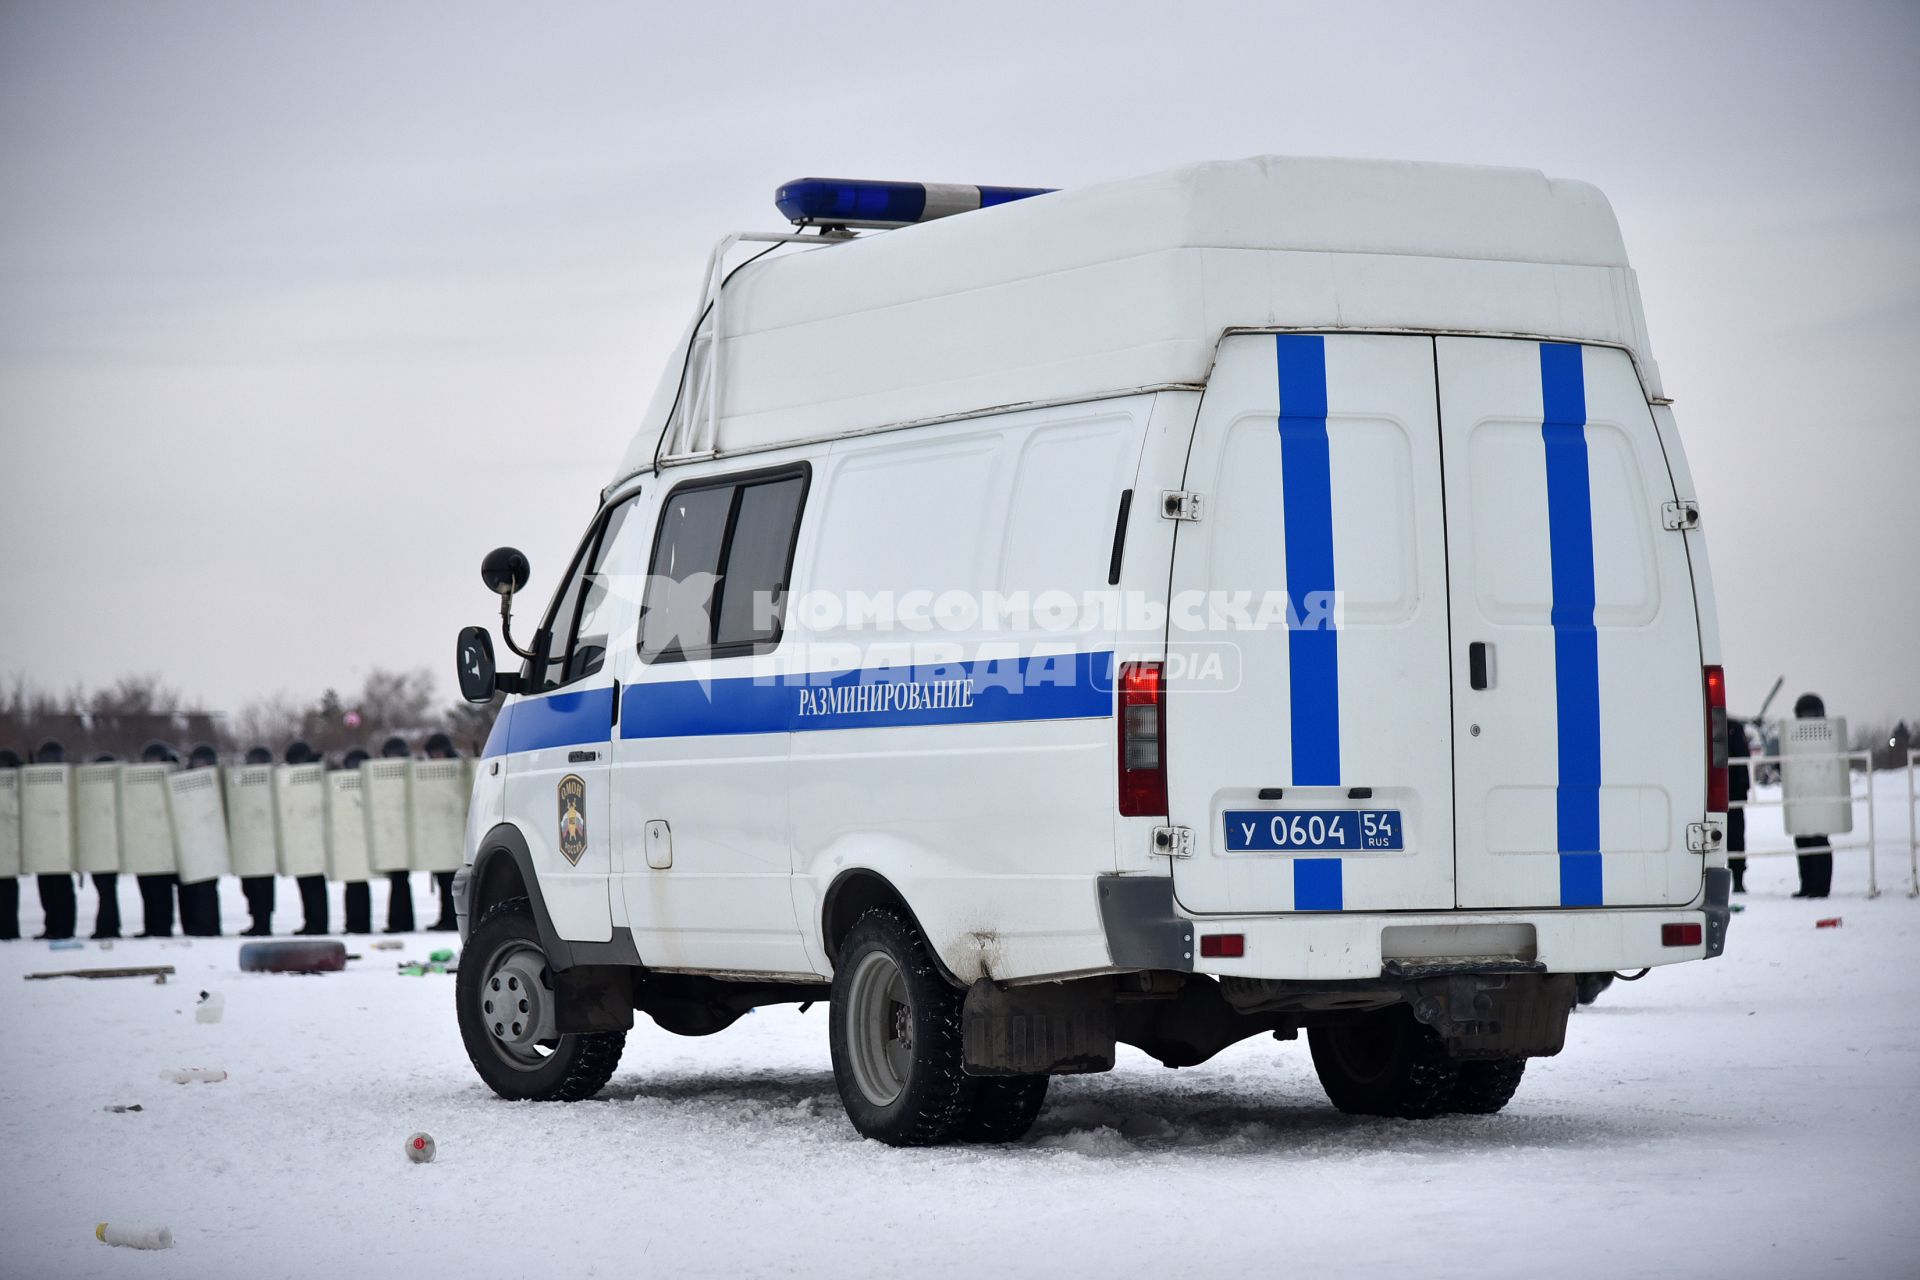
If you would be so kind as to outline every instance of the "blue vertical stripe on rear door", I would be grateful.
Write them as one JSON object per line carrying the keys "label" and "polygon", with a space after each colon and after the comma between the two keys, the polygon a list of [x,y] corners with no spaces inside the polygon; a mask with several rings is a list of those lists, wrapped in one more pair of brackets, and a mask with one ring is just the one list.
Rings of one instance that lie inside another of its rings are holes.
{"label": "blue vertical stripe on rear door", "polygon": [[1554,633],[1558,779],[1556,800],[1561,906],[1599,906],[1603,900],[1603,874],[1600,847],[1599,799],[1601,742],[1591,501],[1582,351],[1578,345],[1541,343],[1540,359],[1552,585],[1551,621]]}
{"label": "blue vertical stripe on rear door", "polygon": [[[1278,422],[1282,456],[1282,494],[1286,548],[1286,584],[1295,620],[1315,617],[1308,598],[1335,591],[1331,482],[1324,338],[1319,335],[1279,334],[1275,339],[1280,412]],[[1340,781],[1340,723],[1337,634],[1330,622],[1312,629],[1296,627],[1288,633],[1292,783],[1297,786],[1335,786]],[[1340,910],[1344,907],[1340,858],[1294,860],[1294,905],[1297,910]]]}

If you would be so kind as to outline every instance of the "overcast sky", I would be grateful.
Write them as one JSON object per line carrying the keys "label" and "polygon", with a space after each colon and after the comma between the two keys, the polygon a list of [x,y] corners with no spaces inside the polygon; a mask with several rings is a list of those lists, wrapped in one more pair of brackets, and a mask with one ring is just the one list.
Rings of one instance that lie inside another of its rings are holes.
{"label": "overcast sky", "polygon": [[528,550],[543,600],[629,437],[695,297],[707,249],[725,231],[775,228],[774,187],[802,174],[1068,186],[1254,153],[1357,155],[1521,165],[1598,183],[1617,209],[1705,509],[1734,708],[1751,713],[1777,674],[1860,721],[1920,710],[1920,5],[1852,5],[954,5],[100,4],[3,0],[0,24],[0,672],[60,688],[154,670],[213,708],[358,684],[367,667],[431,666],[450,699],[453,633],[491,615],[476,565],[497,542]]}

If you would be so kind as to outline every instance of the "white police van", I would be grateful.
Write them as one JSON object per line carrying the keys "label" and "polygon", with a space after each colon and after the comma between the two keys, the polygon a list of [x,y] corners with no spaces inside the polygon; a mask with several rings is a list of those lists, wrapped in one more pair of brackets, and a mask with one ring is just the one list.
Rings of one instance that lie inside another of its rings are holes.
{"label": "white police van", "polygon": [[[1615,220],[1601,192],[1534,172],[1407,163],[1257,158],[1061,192],[806,179],[778,193],[794,233],[730,236],[715,251],[702,304],[530,643],[518,672],[497,673],[487,631],[462,632],[459,667],[468,697],[510,694],[480,764],[461,879],[460,1025],[475,1068],[503,1097],[581,1099],[610,1078],[637,1008],[674,1033],[709,1035],[761,1004],[827,1000],[835,1078],[857,1130],[890,1143],[1012,1139],[1033,1123],[1051,1074],[1109,1070],[1119,1041],[1181,1067],[1255,1034],[1306,1038],[1330,1099],[1345,1111],[1413,1117],[1500,1109],[1529,1058],[1560,1051],[1576,976],[1718,956],[1726,928],[1724,695],[1699,511]],[[503,607],[528,578],[525,558],[504,547],[482,569]],[[729,270],[740,241],[768,246]]]}

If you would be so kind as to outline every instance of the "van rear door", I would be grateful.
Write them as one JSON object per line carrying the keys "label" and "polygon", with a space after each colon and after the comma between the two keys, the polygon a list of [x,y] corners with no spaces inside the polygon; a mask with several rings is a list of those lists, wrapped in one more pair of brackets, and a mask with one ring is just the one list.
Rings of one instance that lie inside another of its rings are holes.
{"label": "van rear door", "polygon": [[1688,851],[1687,826],[1704,818],[1706,750],[1700,638],[1685,538],[1663,528],[1663,508],[1677,497],[1656,428],[1632,361],[1621,350],[1532,341],[1443,337],[1435,340],[1449,535],[1458,825],[1458,905],[1466,908],[1682,905],[1698,895],[1703,857]]}
{"label": "van rear door", "polygon": [[1184,484],[1200,496],[1199,520],[1178,525],[1172,581],[1165,732],[1170,821],[1192,831],[1192,856],[1174,861],[1176,897],[1192,913],[1429,909],[1454,907],[1452,746],[1444,512],[1431,338],[1410,336],[1249,334],[1224,339],[1198,413]]}

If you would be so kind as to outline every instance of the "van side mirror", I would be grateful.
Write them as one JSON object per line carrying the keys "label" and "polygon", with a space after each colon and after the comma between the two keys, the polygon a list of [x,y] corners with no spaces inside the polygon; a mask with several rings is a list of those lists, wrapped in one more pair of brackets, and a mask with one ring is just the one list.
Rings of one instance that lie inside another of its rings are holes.
{"label": "van side mirror", "polygon": [[[515,643],[511,635],[510,615],[512,597],[527,585],[531,574],[530,563],[525,555],[516,548],[504,546],[493,550],[484,557],[481,568],[482,580],[488,589],[500,598],[503,639],[509,650],[520,657],[531,660],[534,654]],[[487,642],[490,655],[491,642],[489,637]]]}
{"label": "van side mirror", "polygon": [[461,695],[471,703],[484,704],[490,701],[496,692],[517,693],[523,690],[523,681],[518,673],[501,674],[497,670],[490,634],[483,626],[468,626],[459,633],[456,648],[456,672]]}

